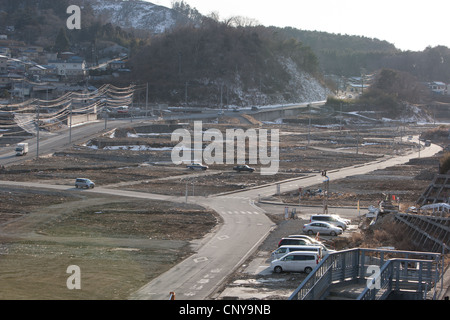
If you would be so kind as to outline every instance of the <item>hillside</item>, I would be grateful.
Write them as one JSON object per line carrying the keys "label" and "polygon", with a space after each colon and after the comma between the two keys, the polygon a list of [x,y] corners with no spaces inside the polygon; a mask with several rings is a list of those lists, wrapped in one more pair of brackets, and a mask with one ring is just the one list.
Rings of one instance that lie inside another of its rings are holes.
{"label": "hillside", "polygon": [[344,76],[356,76],[362,73],[372,73],[384,68],[389,68],[409,73],[418,78],[419,81],[441,81],[446,83],[450,82],[450,49],[444,46],[429,47],[422,51],[416,52],[399,50],[392,44],[387,41],[360,36],[354,36],[314,31],[301,30],[289,27],[283,28],[270,27],[276,32],[282,34],[286,37],[295,39],[310,47],[318,58],[320,71],[326,74],[332,74]]}
{"label": "hillside", "polygon": [[150,31],[152,33],[162,33],[177,26],[185,25],[189,22],[189,18],[175,10],[143,1],[123,1],[101,0],[88,0],[93,10],[94,14],[104,20],[124,29],[134,29]]}
{"label": "hillside", "polygon": [[334,74],[346,76],[360,75],[362,67],[369,73],[382,67],[380,63],[385,57],[394,55],[400,52],[394,45],[386,41],[360,36],[354,36],[315,31],[301,30],[289,27],[284,28],[276,28],[278,32],[282,33],[287,37],[291,37],[300,41],[306,45],[310,46],[317,56],[320,62],[320,69],[327,74]]}
{"label": "hillside", "polygon": [[[90,65],[108,56],[101,54],[104,48],[117,44],[129,50],[130,57],[127,68],[132,74],[115,79],[126,86],[131,82],[148,83],[151,100],[172,103],[185,103],[201,105],[257,105],[290,103],[327,99],[328,91],[321,80],[322,74],[332,74],[340,76],[356,76],[364,72],[368,74],[386,68],[409,73],[417,78],[418,82],[429,81],[450,82],[450,49],[443,47],[428,48],[421,52],[402,52],[386,41],[362,37],[303,30],[240,24],[230,19],[219,21],[212,16],[207,18],[183,1],[173,3],[173,10],[144,1],[98,0],[1,0],[0,5],[0,34],[5,34],[10,39],[23,41],[28,44],[41,46],[48,52],[70,51],[85,59]],[[65,10],[69,4],[78,4],[82,9],[82,30],[67,30],[65,26],[68,15]]]}
{"label": "hillside", "polygon": [[311,49],[292,39],[288,40],[275,37],[263,27],[232,27],[226,24],[212,20],[205,20],[201,27],[191,27],[179,28],[169,33],[154,37],[152,42],[131,59],[132,79],[148,84],[153,99],[175,103],[192,103],[199,105],[217,106],[221,103],[233,105],[261,105],[277,103],[288,103],[323,100],[327,97],[328,91],[318,80],[317,59]]}

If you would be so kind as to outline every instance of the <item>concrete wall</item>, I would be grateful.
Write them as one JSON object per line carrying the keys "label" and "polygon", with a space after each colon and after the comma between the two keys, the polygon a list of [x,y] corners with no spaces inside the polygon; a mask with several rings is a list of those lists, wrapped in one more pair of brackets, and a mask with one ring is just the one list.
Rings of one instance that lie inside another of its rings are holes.
{"label": "concrete wall", "polygon": [[[97,114],[78,114],[80,115],[73,114],[72,117],[72,126],[75,125],[83,123],[97,120]],[[67,120],[67,125],[70,125],[70,117],[68,117]]]}
{"label": "concrete wall", "polygon": [[[303,113],[303,114],[308,111],[308,103],[297,105],[284,107],[282,108],[269,110],[261,109],[257,112],[253,113],[250,113],[251,116],[260,121],[273,121],[280,118],[284,118],[293,117]],[[313,108],[323,106],[326,102],[312,102],[311,105]]]}
{"label": "concrete wall", "polygon": [[299,108],[272,110],[264,111],[266,110],[259,111],[255,113],[251,113],[250,115],[257,120],[262,121],[273,121],[280,118],[284,118],[298,115],[305,111],[304,107],[299,107]]}

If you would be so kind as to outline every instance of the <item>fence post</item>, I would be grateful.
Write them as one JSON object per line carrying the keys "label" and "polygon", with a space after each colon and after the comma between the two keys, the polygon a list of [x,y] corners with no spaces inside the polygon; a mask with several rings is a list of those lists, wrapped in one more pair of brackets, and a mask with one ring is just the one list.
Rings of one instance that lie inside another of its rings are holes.
{"label": "fence post", "polygon": [[422,275],[423,269],[423,263],[424,262],[421,261],[417,262],[419,267],[418,284],[418,292],[422,292],[423,290],[423,273]]}
{"label": "fence post", "polygon": [[343,255],[342,253],[341,262],[341,281],[344,281],[345,279],[345,261],[346,253],[344,253]]}
{"label": "fence post", "polygon": [[364,249],[360,249],[357,251],[361,251],[360,262],[360,268],[358,268],[359,272],[358,277],[364,277],[365,273],[365,251]]}

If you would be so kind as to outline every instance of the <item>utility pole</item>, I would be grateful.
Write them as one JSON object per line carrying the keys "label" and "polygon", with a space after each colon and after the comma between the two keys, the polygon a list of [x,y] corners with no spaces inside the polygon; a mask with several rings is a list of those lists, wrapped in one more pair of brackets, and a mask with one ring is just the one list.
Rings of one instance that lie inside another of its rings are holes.
{"label": "utility pole", "polygon": [[188,94],[188,83],[186,80],[185,87],[185,106],[187,106]]}
{"label": "utility pole", "polygon": [[148,117],[148,81],[146,84],[146,100],[145,105],[146,113],[146,117]]}
{"label": "utility pole", "polygon": [[220,92],[220,111],[222,111],[223,101],[223,82],[221,83]]}
{"label": "utility pole", "polygon": [[308,146],[310,145],[310,141],[311,129],[311,106],[312,105],[308,104],[309,110],[309,125],[308,129],[309,127],[308,132]]}
{"label": "utility pole", "polygon": [[324,183],[323,190],[324,194],[323,205],[323,214],[328,214],[328,207],[329,189],[329,178],[327,175],[327,171],[325,170],[323,171],[322,172],[322,176],[323,176],[327,179],[322,182]]}
{"label": "utility pole", "polygon": [[105,111],[104,109],[105,119],[105,124],[104,122],[105,126],[104,128],[106,131],[107,127],[108,113],[106,110]]}
{"label": "utility pole", "polygon": [[182,56],[181,52],[178,52],[179,68],[178,72],[178,76],[181,77],[182,69],[182,59],[181,61]]}
{"label": "utility pole", "polygon": [[37,126],[36,124],[37,131],[36,135],[37,139],[36,156],[37,159],[39,159],[39,132],[40,130],[39,125],[40,119],[39,121],[40,115],[40,108],[38,103],[37,106]]}
{"label": "utility pole", "polygon": [[357,132],[356,145],[356,154],[359,154],[359,128],[357,128]]}
{"label": "utility pole", "polygon": [[73,143],[72,142],[72,111],[73,113],[72,107],[72,103],[70,103],[70,110],[69,127],[69,144]]}

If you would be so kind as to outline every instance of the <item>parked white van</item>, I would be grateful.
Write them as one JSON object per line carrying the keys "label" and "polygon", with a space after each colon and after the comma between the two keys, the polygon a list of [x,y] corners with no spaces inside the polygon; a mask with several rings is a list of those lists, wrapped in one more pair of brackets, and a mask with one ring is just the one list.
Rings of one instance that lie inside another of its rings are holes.
{"label": "parked white van", "polygon": [[282,258],[271,261],[271,268],[274,272],[278,273],[285,272],[303,272],[310,273],[317,265],[321,259],[317,251],[312,252],[304,251],[297,252],[292,252],[285,255]]}
{"label": "parked white van", "polygon": [[307,251],[313,252],[317,252],[322,259],[323,255],[323,251],[322,253],[323,248],[319,245],[310,246],[308,245],[285,245],[287,246],[282,246],[275,250],[271,253],[271,260],[279,259],[283,257],[285,255],[292,252]]}

